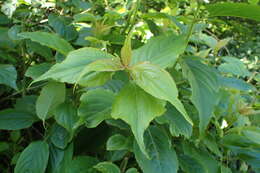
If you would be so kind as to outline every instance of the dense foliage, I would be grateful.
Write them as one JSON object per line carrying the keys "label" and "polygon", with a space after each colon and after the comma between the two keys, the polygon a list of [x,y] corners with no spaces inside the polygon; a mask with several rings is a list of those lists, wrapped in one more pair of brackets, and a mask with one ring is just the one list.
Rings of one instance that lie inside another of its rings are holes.
{"label": "dense foliage", "polygon": [[260,50],[260,8],[258,0],[252,0],[236,2],[228,1],[175,0],[23,0],[1,0],[0,31],[0,173],[99,173],[177,173],[260,173],[260,98],[259,93],[260,83],[259,64]]}

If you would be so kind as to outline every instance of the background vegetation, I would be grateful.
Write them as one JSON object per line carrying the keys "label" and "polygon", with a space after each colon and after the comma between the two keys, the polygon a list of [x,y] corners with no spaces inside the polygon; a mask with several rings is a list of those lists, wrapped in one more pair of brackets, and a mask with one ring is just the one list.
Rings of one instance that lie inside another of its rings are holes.
{"label": "background vegetation", "polygon": [[213,1],[189,0],[0,0],[1,11],[0,18],[0,173],[94,173],[98,172],[109,173],[176,173],[260,173],[260,103],[259,99],[260,77],[259,71],[260,39],[260,13],[259,0],[243,0],[239,1],[223,0]]}

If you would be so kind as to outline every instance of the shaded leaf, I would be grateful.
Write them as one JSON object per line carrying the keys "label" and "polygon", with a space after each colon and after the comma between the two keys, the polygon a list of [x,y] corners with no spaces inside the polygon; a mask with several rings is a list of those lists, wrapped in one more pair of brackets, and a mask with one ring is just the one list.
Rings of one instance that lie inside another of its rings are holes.
{"label": "shaded leaf", "polygon": [[148,154],[149,154],[150,158],[151,159],[149,159],[141,152],[139,147],[135,143],[134,147],[134,151],[136,159],[139,165],[142,169],[144,173],[177,173],[178,167],[178,162],[176,154],[174,150],[171,145],[169,137],[165,134],[166,133],[157,127],[151,127],[146,131],[145,136],[145,142]]}
{"label": "shaded leaf", "polygon": [[114,164],[110,162],[101,162],[99,163],[93,167],[102,173],[120,173],[120,170],[117,165]]}
{"label": "shaded leaf", "polygon": [[5,109],[7,110],[2,110],[0,113],[0,129],[5,130],[17,130],[27,128],[31,126],[36,120],[37,122],[37,117],[31,113],[30,112],[26,112],[19,110],[9,109]]}
{"label": "shaded leaf", "polygon": [[36,113],[39,118],[44,121],[46,121],[45,120],[50,112],[54,110],[55,107],[64,102],[65,98],[65,84],[61,83],[54,82],[50,82],[45,86],[43,87],[41,91],[36,103]]}
{"label": "shaded leaf", "polygon": [[0,64],[0,84],[4,84],[13,88],[17,90],[16,82],[17,78],[17,73],[15,67],[12,65],[4,64]]}

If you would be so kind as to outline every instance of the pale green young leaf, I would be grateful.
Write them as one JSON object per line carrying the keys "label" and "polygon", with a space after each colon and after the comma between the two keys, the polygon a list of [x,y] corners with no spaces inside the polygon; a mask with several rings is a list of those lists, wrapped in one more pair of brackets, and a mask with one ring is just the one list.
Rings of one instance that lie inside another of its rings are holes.
{"label": "pale green young leaf", "polygon": [[199,112],[200,124],[199,123],[200,133],[203,134],[210,120],[213,115],[214,108],[217,103],[218,99],[218,95],[219,85],[217,73],[213,69],[197,60],[191,57],[188,57],[184,58],[183,68],[184,74],[188,79],[191,85],[192,91],[192,93],[191,100]]}
{"label": "pale green young leaf", "polygon": [[133,53],[131,61],[131,65],[134,65],[141,62],[146,61],[151,62],[149,63],[155,64],[163,68],[170,67],[175,63],[179,56],[179,55],[183,53],[186,47],[186,43],[184,34],[179,36],[173,35],[169,35],[171,36],[161,36],[153,38],[147,42],[148,43],[143,46],[133,51]]}
{"label": "pale green young leaf", "polygon": [[26,173],[30,172],[31,173],[45,173],[46,168],[48,163],[49,155],[49,147],[47,143],[43,141],[38,141],[32,143],[24,149],[19,158],[15,167],[14,173]]}
{"label": "pale green young leaf", "polygon": [[35,82],[48,79],[53,79],[62,82],[72,83],[76,83],[77,80],[87,65],[96,60],[105,59],[111,59],[115,58],[114,56],[110,54],[95,48],[82,48],[77,50],[70,52],[64,61],[60,63],[55,64],[51,69],[35,80],[33,81]]}
{"label": "pale green young leaf", "polygon": [[33,41],[40,43],[40,44],[51,48],[65,55],[67,55],[69,52],[74,50],[74,48],[70,45],[71,44],[57,35],[52,33],[43,32],[39,32],[39,31],[37,32],[24,32],[19,34],[19,36],[26,39],[30,39]]}
{"label": "pale green young leaf", "polygon": [[148,128],[145,134],[145,142],[148,154],[149,154],[150,158],[150,159],[147,158],[140,150],[140,149],[136,143],[134,146],[134,153],[137,161],[143,172],[144,173],[177,173],[179,164],[178,161],[176,154],[172,146],[171,145],[170,139],[164,131],[157,127],[152,127]]}
{"label": "pale green young leaf", "polygon": [[178,91],[175,83],[171,76],[167,71],[163,69],[158,66],[145,62],[136,65],[132,67],[130,73],[134,81],[137,85],[143,89],[148,93],[157,98],[168,101],[178,110],[191,125],[193,124],[180,100],[178,98]]}
{"label": "pale green young leaf", "polygon": [[99,163],[93,167],[102,173],[120,173],[120,170],[117,165],[116,165],[111,162],[101,162]]}
{"label": "pale green young leaf", "polygon": [[18,130],[30,127],[34,122],[38,120],[36,116],[37,115],[32,114],[32,113],[19,110],[11,109],[8,109],[0,111],[0,129],[3,130]]}
{"label": "pale green young leaf", "polygon": [[132,56],[131,40],[132,33],[129,33],[129,34],[126,38],[123,46],[121,50],[121,55],[122,63],[125,65],[123,66],[128,66],[130,64]]}
{"label": "pale green young leaf", "polygon": [[111,109],[114,98],[114,93],[108,90],[100,88],[96,89],[94,89],[89,91],[81,96],[80,101],[81,102],[78,111],[78,116],[82,119],[84,120],[85,124],[88,128],[93,128],[97,126],[104,120],[111,118]]}
{"label": "pale green young leaf", "polygon": [[153,119],[163,114],[165,110],[164,108],[165,102],[154,97],[150,95],[140,88],[133,83],[129,83],[121,90],[117,96],[113,104],[112,111],[112,117],[116,119],[120,118],[130,125],[133,133],[142,152],[148,156],[146,152],[144,143],[143,138],[143,134],[145,130]]}
{"label": "pale green young leaf", "polygon": [[0,84],[4,84],[13,88],[17,90],[16,82],[17,78],[17,73],[15,67],[12,65],[4,64],[0,64]]}
{"label": "pale green young leaf", "polygon": [[44,121],[46,121],[45,120],[50,112],[54,110],[55,107],[64,102],[65,98],[65,84],[61,83],[54,82],[50,82],[45,86],[43,87],[38,98],[36,102],[36,113],[39,118]]}

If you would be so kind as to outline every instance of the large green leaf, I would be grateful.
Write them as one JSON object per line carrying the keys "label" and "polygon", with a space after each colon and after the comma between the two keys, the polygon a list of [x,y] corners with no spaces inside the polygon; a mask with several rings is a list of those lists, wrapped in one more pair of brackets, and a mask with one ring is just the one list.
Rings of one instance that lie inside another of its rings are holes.
{"label": "large green leaf", "polygon": [[191,124],[187,122],[177,109],[171,105],[167,105],[167,110],[163,116],[158,117],[158,121],[162,123],[165,123],[169,124],[170,128],[170,131],[173,136],[177,136],[177,137],[181,135],[185,136],[187,138],[191,137],[192,133],[192,128]]}
{"label": "large green leaf", "polygon": [[15,167],[14,173],[27,173],[29,172],[32,173],[45,173],[45,169],[46,169],[49,157],[49,148],[47,143],[43,141],[38,141],[32,143],[24,149],[19,158]]}
{"label": "large green leaf", "polygon": [[[92,48],[83,48],[76,50],[69,53],[67,57],[63,62],[55,64],[52,68],[40,77],[34,81],[47,80],[45,79],[51,79],[49,78],[63,82],[72,83],[76,83],[82,73],[87,65],[96,60],[103,59],[111,59],[115,58],[114,56],[98,49]],[[84,80],[84,76],[83,79],[81,80]]]}
{"label": "large green leaf", "polygon": [[95,89],[88,91],[89,92],[83,94],[80,99],[81,103],[78,110],[78,115],[83,119],[85,123],[88,128],[93,128],[99,125],[103,120],[111,118],[111,109],[114,98],[114,93],[108,90],[100,88],[96,89]]}
{"label": "large green leaf", "polygon": [[149,154],[150,158],[149,160],[142,152],[141,152],[139,147],[135,143],[134,147],[134,151],[136,159],[139,165],[142,169],[144,173],[177,173],[178,167],[178,162],[176,154],[172,146],[171,145],[170,139],[164,131],[157,127],[151,127],[146,131],[145,136],[145,142],[148,154]]}
{"label": "large green leaf", "polygon": [[131,64],[134,65],[140,62],[147,61],[152,63],[158,65],[163,68],[170,67],[175,63],[179,55],[183,53],[186,47],[186,45],[185,36],[181,35],[182,36],[171,35],[169,36],[161,36],[153,38],[146,44],[142,47],[133,51],[133,54]]}
{"label": "large green leaf", "polygon": [[17,130],[27,128],[31,126],[36,120],[37,122],[37,117],[31,113],[29,112],[25,112],[20,110],[10,109],[5,109],[7,110],[2,110],[0,113],[0,129],[3,130]]}
{"label": "large green leaf", "polygon": [[36,113],[39,118],[44,121],[46,121],[45,120],[50,112],[54,110],[55,107],[64,102],[65,98],[65,84],[61,83],[53,82],[49,82],[47,85],[42,88],[40,95],[37,100],[36,105]]}
{"label": "large green leaf", "polygon": [[17,77],[17,73],[16,70],[13,65],[1,64],[0,65],[0,84],[4,84],[9,86],[17,90],[16,81]]}
{"label": "large green leaf", "polygon": [[100,163],[94,166],[94,168],[101,172],[102,173],[120,173],[120,170],[117,165],[114,164],[110,162],[100,162]]}
{"label": "large green leaf", "polygon": [[134,84],[130,83],[127,85],[120,91],[115,100],[112,109],[112,117],[116,119],[120,118],[129,124],[134,135],[140,148],[143,153],[146,153],[145,147],[143,139],[143,134],[145,130],[149,125],[150,123],[154,118],[163,114],[165,110],[164,107],[165,103],[161,100],[157,99],[150,95]]}
{"label": "large green leaf", "polygon": [[77,109],[72,104],[66,103],[61,103],[63,104],[58,105],[54,112],[56,122],[67,130],[68,132],[73,133],[74,129],[74,125],[75,125],[78,119],[77,113]]}
{"label": "large green leaf", "polygon": [[70,135],[68,131],[64,128],[56,123],[52,126],[50,133],[50,139],[53,144],[57,147],[61,149],[65,149],[70,140]]}
{"label": "large green leaf", "polygon": [[26,39],[31,39],[31,40],[39,43],[43,45],[51,48],[58,51],[59,52],[65,55],[66,55],[71,51],[75,49],[65,40],[61,38],[57,35],[52,33],[42,32],[24,32],[19,34],[19,36]]}
{"label": "large green leaf", "polygon": [[184,73],[188,79],[191,85],[192,89],[192,94],[191,99],[194,105],[195,105],[199,112],[200,122],[200,126],[199,124],[201,134],[203,134],[213,114],[214,106],[216,105],[218,98],[218,90],[219,88],[218,77],[216,73],[213,69],[197,60],[191,57],[185,57],[184,60],[183,67]]}
{"label": "large green leaf", "polygon": [[228,2],[224,3],[219,3],[207,5],[206,8],[209,12],[210,13],[210,17],[217,16],[229,16],[245,18],[254,20],[259,21],[260,21],[260,15],[259,10],[260,12],[260,6],[251,4],[243,3],[235,3]]}
{"label": "large green leaf", "polygon": [[33,79],[37,79],[39,77],[51,68],[52,65],[49,63],[43,63],[35,65],[29,67],[26,71],[25,76],[30,77]]}
{"label": "large green leaf", "polygon": [[174,81],[170,75],[166,70],[162,69],[158,66],[148,63],[141,63],[132,67],[130,72],[132,77],[133,78],[135,83],[147,92],[153,96],[160,99],[168,101],[181,113],[190,124],[192,124],[192,122],[187,113],[182,103],[181,102],[178,98],[178,91],[176,85]]}

